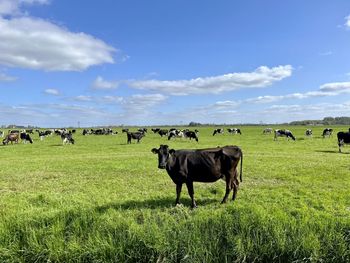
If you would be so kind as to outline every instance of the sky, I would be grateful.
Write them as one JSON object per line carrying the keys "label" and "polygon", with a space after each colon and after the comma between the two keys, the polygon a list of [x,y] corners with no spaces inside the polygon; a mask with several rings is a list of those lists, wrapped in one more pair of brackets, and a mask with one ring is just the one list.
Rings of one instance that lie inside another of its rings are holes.
{"label": "sky", "polygon": [[321,119],[328,116],[350,116],[350,0],[323,1],[315,0],[235,0],[212,1],[208,0],[152,0],[146,1],[126,0],[0,0],[0,125],[31,125],[43,127],[86,127],[108,125],[185,125],[192,121],[212,124],[279,123],[309,119]]}

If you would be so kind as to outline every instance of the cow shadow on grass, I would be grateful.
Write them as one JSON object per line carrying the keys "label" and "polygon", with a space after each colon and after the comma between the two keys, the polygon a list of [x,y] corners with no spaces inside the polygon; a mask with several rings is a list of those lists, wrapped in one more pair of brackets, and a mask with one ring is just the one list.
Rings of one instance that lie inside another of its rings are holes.
{"label": "cow shadow on grass", "polygon": [[[101,213],[105,213],[108,209],[121,210],[128,210],[151,209],[155,209],[170,208],[175,207],[175,198],[161,198],[157,199],[151,199],[139,201],[135,200],[131,200],[123,202],[109,203],[99,206],[95,207],[96,212]],[[214,203],[220,203],[220,200],[214,199],[205,198],[196,200],[197,206],[203,206]],[[181,204],[185,207],[191,208],[191,202],[190,198],[181,198]]]}

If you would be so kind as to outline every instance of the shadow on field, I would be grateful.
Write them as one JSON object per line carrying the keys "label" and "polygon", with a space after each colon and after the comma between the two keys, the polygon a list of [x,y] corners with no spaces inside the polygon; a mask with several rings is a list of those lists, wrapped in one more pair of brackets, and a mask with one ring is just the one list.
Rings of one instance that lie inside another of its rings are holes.
{"label": "shadow on field", "polygon": [[[152,199],[139,201],[133,200],[128,201],[121,203],[111,203],[96,207],[95,210],[99,213],[103,213],[110,209],[121,210],[145,209],[151,209],[168,208],[175,207],[175,198],[162,198],[158,199]],[[204,206],[208,204],[215,203],[219,203],[220,201],[221,200],[211,199],[197,199],[199,200],[196,200],[198,206]],[[191,204],[191,200],[188,198],[182,198],[181,203],[186,207],[190,208]]]}
{"label": "shadow on field", "polygon": [[339,153],[339,151],[324,150],[317,150],[314,152],[325,153],[329,153],[344,154],[350,154],[350,152],[343,152]]}

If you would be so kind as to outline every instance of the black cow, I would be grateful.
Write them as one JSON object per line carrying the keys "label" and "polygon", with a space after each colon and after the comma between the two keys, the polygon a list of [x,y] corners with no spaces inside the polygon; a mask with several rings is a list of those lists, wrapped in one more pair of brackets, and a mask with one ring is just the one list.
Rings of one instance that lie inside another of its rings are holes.
{"label": "black cow", "polygon": [[191,140],[192,138],[196,140],[198,143],[198,138],[197,134],[198,130],[197,132],[193,131],[185,131],[184,134],[185,138],[189,138]]}
{"label": "black cow", "polygon": [[242,134],[240,129],[238,128],[228,128],[227,131],[232,134],[238,134],[236,133],[241,134]]}
{"label": "black cow", "polygon": [[341,147],[345,145],[343,144],[350,144],[350,130],[349,128],[349,132],[338,132],[337,135],[338,140],[339,152],[341,152]]}
{"label": "black cow", "polygon": [[294,140],[296,139],[290,130],[284,130],[278,129],[274,131],[274,140],[277,140],[277,137],[286,137],[289,141],[289,138],[292,138]]}
{"label": "black cow", "polygon": [[126,133],[130,130],[128,128],[124,128],[123,130],[122,128],[122,133]]}
{"label": "black cow", "polygon": [[27,143],[28,140],[32,145],[33,142],[29,134],[25,132],[21,132],[23,133],[20,133],[20,137],[23,142],[26,143]]}
{"label": "black cow", "polygon": [[159,133],[160,129],[161,128],[152,128],[151,131],[152,129],[153,133]]}
{"label": "black cow", "polygon": [[213,136],[217,134],[224,134],[224,129],[220,128],[218,128],[214,130],[213,135]]}
{"label": "black cow", "polygon": [[332,128],[326,128],[323,130],[322,137],[325,138],[326,136],[331,137],[332,136],[333,130]]}
{"label": "black cow", "polygon": [[176,150],[171,149],[166,145],[160,145],[160,149],[153,148],[152,151],[154,154],[158,154],[158,168],[162,169],[166,169],[168,174],[176,185],[176,191],[177,195],[175,205],[180,204],[179,200],[182,186],[185,182],[192,201],[192,207],[195,208],[196,204],[194,197],[193,182],[214,182],[220,179],[224,179],[226,182],[226,191],[222,203],[226,203],[231,189],[233,189],[233,194],[232,199],[234,200],[236,196],[239,184],[236,167],[241,159],[240,175],[240,179],[242,182],[242,170],[243,154],[240,148],[236,146],[229,146],[206,149],[190,150]]}
{"label": "black cow", "polygon": [[138,131],[143,133],[147,133],[147,128],[139,128]]}
{"label": "black cow", "polygon": [[162,137],[167,135],[168,134],[168,130],[166,129],[160,129],[158,132],[158,134]]}
{"label": "black cow", "polygon": [[131,144],[131,140],[133,139],[137,140],[137,143],[141,142],[139,141],[146,135],[142,132],[127,132],[127,144]]}

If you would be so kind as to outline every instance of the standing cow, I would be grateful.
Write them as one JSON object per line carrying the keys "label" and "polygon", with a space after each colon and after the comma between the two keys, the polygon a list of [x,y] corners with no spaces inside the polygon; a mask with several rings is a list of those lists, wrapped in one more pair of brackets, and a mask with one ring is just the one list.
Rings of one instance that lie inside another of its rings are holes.
{"label": "standing cow", "polygon": [[349,128],[349,132],[338,132],[337,135],[339,150],[340,153],[341,151],[341,147],[345,145],[343,144],[350,144],[350,130]]}
{"label": "standing cow", "polygon": [[224,179],[226,182],[226,191],[222,203],[226,203],[230,192],[233,189],[232,199],[235,200],[238,189],[239,183],[238,179],[237,166],[240,160],[241,161],[240,172],[240,179],[242,183],[242,170],[243,154],[240,148],[236,146],[229,146],[195,150],[177,150],[169,149],[168,145],[160,145],[159,149],[153,148],[152,151],[154,154],[158,154],[158,168],[162,169],[166,169],[168,174],[176,185],[176,200],[175,205],[180,204],[180,197],[182,186],[185,182],[191,199],[191,204],[192,208],[197,207],[194,196],[193,182],[214,182],[220,179]]}
{"label": "standing cow", "polygon": [[323,131],[322,136],[324,139],[327,135],[329,138],[332,136],[333,130],[332,128],[325,128]]}

